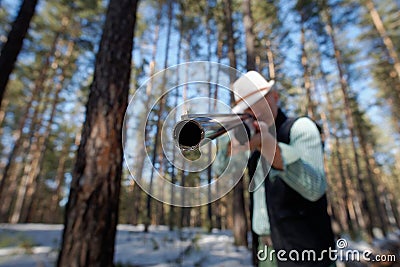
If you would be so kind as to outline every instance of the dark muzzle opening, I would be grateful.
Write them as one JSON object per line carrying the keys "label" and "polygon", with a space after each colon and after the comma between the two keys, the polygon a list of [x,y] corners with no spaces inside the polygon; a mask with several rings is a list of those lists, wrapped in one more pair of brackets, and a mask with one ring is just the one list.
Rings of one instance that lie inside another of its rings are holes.
{"label": "dark muzzle opening", "polygon": [[203,138],[204,136],[204,132],[202,128],[199,123],[193,120],[185,120],[177,123],[174,129],[174,138],[177,142],[180,148],[187,149],[192,149],[198,146]]}

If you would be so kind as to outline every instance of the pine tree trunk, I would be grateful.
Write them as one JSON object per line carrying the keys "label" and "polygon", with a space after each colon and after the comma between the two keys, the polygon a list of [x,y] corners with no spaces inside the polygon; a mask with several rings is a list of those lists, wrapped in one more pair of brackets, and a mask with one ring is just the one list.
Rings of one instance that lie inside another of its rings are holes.
{"label": "pine tree trunk", "polygon": [[15,20],[12,25],[11,31],[8,35],[7,41],[4,45],[1,51],[0,56],[0,109],[4,94],[10,75],[14,68],[15,63],[23,45],[23,41],[25,37],[29,27],[32,18],[35,12],[35,10],[38,0],[24,0],[21,6],[18,14]]}
{"label": "pine tree trunk", "polygon": [[247,71],[254,70],[255,70],[255,35],[253,31],[254,25],[254,21],[252,16],[251,7],[251,0],[244,0],[242,4],[243,12],[243,22],[245,30],[245,34],[246,54],[246,67]]}
{"label": "pine tree trunk", "polygon": [[[242,2],[243,14],[243,22],[245,30],[246,57],[246,67],[247,71],[254,70],[256,69],[255,50],[255,35],[253,31],[254,23],[251,10],[251,0],[246,0]],[[247,219],[246,222],[246,228],[249,227],[249,230],[252,234],[252,261],[255,266],[258,263],[257,252],[259,244],[258,239],[258,235],[254,232],[252,228],[253,210],[253,192],[250,192],[250,199],[249,203],[250,215],[250,226],[247,225]],[[241,197],[244,204],[244,198],[242,192],[240,196],[234,196],[234,202],[235,204]],[[239,185],[239,186],[243,187],[241,190],[243,193],[244,188],[244,179],[243,176]],[[240,244],[248,244],[246,236],[246,240],[238,242]],[[236,207],[234,206],[234,210],[242,207]],[[235,194],[240,192],[235,192]],[[242,227],[241,225],[237,227]],[[240,232],[240,230],[237,231]]]}
{"label": "pine tree trunk", "polygon": [[349,183],[348,182],[348,178],[346,178],[346,174],[344,172],[344,166],[341,151],[341,145],[339,139],[339,138],[336,133],[335,136],[335,144],[336,152],[337,166],[340,174],[341,182],[340,193],[341,191],[341,199],[343,199],[344,204],[346,224],[343,228],[348,231],[352,233],[355,229],[354,226],[353,219],[350,214],[350,212],[349,205],[352,200],[351,200],[348,187]]}
{"label": "pine tree trunk", "polygon": [[332,12],[328,9],[326,13],[328,18],[327,20],[326,29],[332,43],[334,51],[337,68],[339,73],[340,87],[341,88],[344,105],[344,111],[348,129],[349,129],[351,142],[353,151],[353,163],[355,166],[355,171],[357,180],[359,185],[359,189],[362,197],[363,208],[368,219],[366,223],[366,228],[369,235],[371,236],[373,235],[372,230],[372,210],[367,200],[366,185],[363,177],[362,176],[362,170],[361,170],[359,157],[357,151],[356,140],[356,136],[354,126],[354,121],[349,99],[348,92],[348,84],[344,72],[343,67],[343,62],[341,52],[338,47],[336,41],[336,37],[334,32],[332,18],[330,12]]}
{"label": "pine tree trunk", "polygon": [[[242,176],[233,190],[233,223],[234,241],[235,245],[240,246],[248,246],[247,239],[247,222],[246,218],[244,198],[243,194],[244,186],[243,178]],[[229,61],[231,67],[236,69],[237,63],[236,64],[235,45],[234,32],[233,27],[232,8],[232,4],[231,0],[224,0],[224,2],[226,13],[226,26],[227,30],[228,52]],[[230,71],[230,77],[231,89],[233,83],[236,79],[236,73]],[[231,104],[235,103],[234,102],[234,95],[231,91]]]}
{"label": "pine tree trunk", "polygon": [[[399,79],[400,81],[400,59],[397,53],[394,45],[392,40],[388,34],[383,23],[381,18],[377,10],[376,9],[372,0],[366,0],[366,5],[367,7],[374,24],[389,54],[389,55],[393,61],[393,66],[396,72]],[[400,94],[397,95],[400,97]]]}
{"label": "pine tree trunk", "polygon": [[[11,183],[8,189],[8,195],[6,193],[3,208],[8,207],[8,211],[7,214],[13,212],[9,222],[15,223],[19,220],[19,215],[16,215],[21,212],[22,202],[20,202],[25,194],[27,186],[31,184],[32,180],[23,174],[30,173],[35,156],[32,154],[39,149],[40,136],[39,131],[40,128],[43,124],[43,118],[45,110],[44,106],[45,106],[49,96],[51,88],[51,86],[49,85],[41,88],[33,114],[31,117],[31,122],[29,126],[28,135],[22,139],[22,143],[21,151],[18,151],[23,158],[21,163],[16,164],[15,168],[8,179]],[[58,66],[59,62],[58,61],[61,53],[54,52],[55,57],[52,66]],[[47,80],[42,80],[40,79],[36,85],[40,86],[45,84]],[[13,208],[12,205],[13,201],[15,193],[17,193],[17,197]],[[39,78],[44,78],[47,76],[45,75]],[[21,139],[20,135],[18,139]],[[18,220],[16,220],[17,216]]]}
{"label": "pine tree trunk", "polygon": [[123,153],[122,148],[122,125],[128,99],[134,29],[136,20],[137,0],[110,0],[99,49],[96,59],[94,77],[87,104],[86,116],[72,179],[69,198],[66,209],[62,245],[58,260],[57,266],[113,266],[113,259],[118,212],[119,197],[121,182]]}
{"label": "pine tree trunk", "polygon": [[270,40],[268,39],[266,40],[266,44],[267,56],[268,62],[269,78],[272,80],[276,79],[275,78],[275,72],[274,55],[272,49],[272,45]]}
{"label": "pine tree trunk", "polygon": [[[56,108],[59,102],[61,90],[64,88],[64,82],[65,78],[64,74],[69,65],[70,58],[72,54],[74,46],[74,41],[69,41],[63,64],[63,68],[60,75],[58,77],[58,82],[55,88],[54,96],[51,105],[50,117],[49,117],[46,128],[43,134],[38,136],[31,149],[32,161],[25,165],[23,175],[21,179],[21,185],[18,190],[17,196],[10,222],[13,223],[22,222],[26,222],[29,212],[29,207],[31,207],[32,195],[35,193],[38,182],[38,178],[40,173],[51,129],[56,112]],[[26,202],[25,205],[28,209],[23,210],[24,202]]]}
{"label": "pine tree trunk", "polygon": [[[185,203],[185,199],[186,197],[185,192],[183,192],[182,199],[182,206],[180,209],[180,214],[179,227],[181,230],[184,226],[188,226],[188,212],[188,208],[184,207],[183,204]],[[186,186],[186,174],[184,170],[180,171],[181,181],[181,186],[184,187]]]}
{"label": "pine tree trunk", "polygon": [[[4,125],[3,124],[4,119],[6,115],[6,111],[8,107],[9,103],[9,98],[8,100],[7,98],[3,100],[2,104],[2,108],[0,110],[0,126]],[[3,133],[3,127],[1,127],[0,131],[0,135],[4,134]]]}
{"label": "pine tree trunk", "polygon": [[18,150],[14,148],[12,153],[16,152],[15,155],[9,155],[14,157],[18,155],[22,156],[22,161],[16,163],[12,170],[7,178],[9,185],[7,189],[3,194],[1,212],[1,214],[7,214],[4,218],[8,218],[9,215],[12,211],[12,204],[14,200],[14,197],[18,190],[22,190],[22,188],[26,186],[25,181],[21,178],[24,169],[30,167],[31,161],[33,160],[32,149],[32,145],[34,142],[34,148],[37,148],[37,143],[39,135],[39,129],[42,124],[42,101],[46,101],[47,99],[48,88],[45,88],[45,95],[40,97],[36,106],[34,110],[28,132],[26,136],[19,138],[22,140],[22,144]]}
{"label": "pine tree trunk", "polygon": [[[168,68],[169,54],[170,43],[172,26],[173,14],[173,0],[167,0],[168,8],[168,19],[167,30],[164,60],[164,70]],[[159,224],[164,226],[166,222],[165,209],[165,205],[161,202],[157,201],[156,204],[160,208],[159,219]],[[161,114],[163,113],[164,109],[165,102],[165,98],[162,98],[159,113],[158,119],[159,123],[159,127],[156,134],[160,136],[161,134],[161,129],[163,125],[163,121],[161,119]],[[161,170],[161,173],[167,173],[168,168],[167,163],[169,163],[165,160],[163,151],[158,151],[158,157],[160,160],[160,165],[164,166],[164,170]],[[162,77],[162,83],[163,85],[167,83],[166,71],[164,71]],[[163,198],[166,188],[161,188],[162,192],[161,198]],[[162,95],[164,94],[165,88],[163,87],[161,94]]]}
{"label": "pine tree trunk", "polygon": [[[15,158],[18,154],[22,146],[24,139],[22,136],[23,130],[29,117],[30,110],[34,102],[39,100],[41,96],[43,90],[42,89],[47,78],[48,73],[51,62],[51,58],[55,53],[60,34],[56,33],[51,46],[50,50],[45,57],[45,61],[42,67],[39,75],[35,82],[34,88],[30,97],[26,104],[23,114],[18,124],[18,128],[14,134],[15,143],[8,157],[8,159],[2,175],[2,179],[0,182],[0,199],[2,203],[4,203],[0,212],[0,218],[5,218],[7,214],[3,213],[8,209],[9,204],[7,205],[8,201],[5,201],[4,199],[6,192],[4,191],[6,183],[7,185],[8,183],[10,188],[14,187],[9,185],[15,183],[9,176],[9,172],[11,168],[15,161]],[[13,191],[7,190],[13,193]],[[7,206],[7,209],[3,207]]]}
{"label": "pine tree trunk", "polygon": [[[154,168],[157,154],[158,138],[158,128],[157,129],[156,137],[154,143],[152,159],[152,167],[150,180],[149,191],[147,195],[146,210],[146,218],[144,232],[148,232],[148,228],[151,223],[152,219],[151,205],[152,199],[152,193],[153,187],[152,189],[153,182]],[[150,81],[146,89],[149,97],[151,96],[151,90],[153,90],[153,80],[152,76],[154,75],[155,69],[156,59],[157,47],[159,36],[160,25],[161,19],[161,13],[162,5],[161,5],[157,14],[156,27],[154,33],[154,39],[152,57],[152,61],[150,64]],[[161,119],[158,117],[158,121]],[[159,126],[157,123],[157,128]]]}
{"label": "pine tree trunk", "polygon": [[[218,229],[222,229],[222,219],[221,217],[222,203],[221,199],[218,199],[215,203],[215,227]],[[221,39],[222,35],[221,31],[218,34],[217,41],[217,45],[216,52],[218,60],[218,63],[222,62],[221,61],[222,55],[223,43]],[[215,86],[214,95],[213,99],[218,99],[218,85]],[[217,74],[217,85],[219,80],[220,67],[218,67]],[[216,194],[219,195],[219,189],[218,184],[217,182],[216,190]]]}
{"label": "pine tree trunk", "polygon": [[[187,196],[185,191],[182,192],[182,196],[181,205],[182,205],[181,210],[179,227],[180,229],[185,226],[189,226],[190,224],[190,212],[191,208],[189,207],[184,207],[184,205],[186,201]],[[182,98],[183,104],[187,99],[187,95],[188,85],[187,85],[189,77],[188,76],[188,68],[186,65],[185,76],[185,82],[183,87]],[[185,172],[185,163],[183,163],[183,167],[181,173],[181,183],[182,187],[184,187],[188,185],[190,186],[188,181],[187,180],[188,173]],[[186,50],[186,57],[187,61],[190,61],[190,51]],[[189,34],[187,42],[190,44],[190,40],[191,38]],[[183,110],[187,112],[187,106],[186,108],[184,104],[183,106]]]}
{"label": "pine tree trunk", "polygon": [[[176,178],[178,173],[178,169],[176,169],[174,165],[172,165],[171,172],[171,187],[170,191],[171,197],[171,203],[174,203],[175,201],[174,191],[174,187],[176,183]],[[179,29],[179,36],[177,52],[176,56],[177,64],[178,66],[180,63],[180,55],[182,46],[183,32],[183,27],[182,22],[180,22]],[[176,210],[173,204],[170,206],[169,219],[169,230],[171,231],[173,230],[176,223],[177,222],[175,218],[176,214]],[[177,107],[178,105],[179,92],[180,91],[176,90],[175,95],[175,100],[174,107]],[[175,162],[176,156],[176,148],[174,145],[173,150],[173,162]],[[179,76],[179,72],[177,69],[176,74],[176,82],[177,84],[180,78]],[[177,119],[175,117],[175,123]]]}
{"label": "pine tree trunk", "polygon": [[377,177],[374,173],[372,168],[374,167],[373,153],[370,154],[367,148],[367,142],[365,139],[364,133],[360,127],[359,123],[356,123],[358,135],[359,142],[361,147],[362,157],[364,161],[364,164],[367,171],[367,175],[368,181],[371,187],[371,192],[376,212],[377,212],[375,217],[377,221],[376,223],[378,227],[382,230],[383,234],[386,235],[388,230],[388,220],[387,215],[384,210],[383,204],[380,199],[380,193],[377,191],[384,191],[379,189],[384,186],[382,182],[377,184]]}
{"label": "pine tree trunk", "polygon": [[133,225],[138,225],[141,218],[141,209],[142,191],[136,181],[134,182],[132,182],[131,186],[133,187],[132,192],[131,190],[133,197],[133,210],[132,215],[128,221],[128,223],[132,224]]}
{"label": "pine tree trunk", "polygon": [[[211,52],[212,45],[212,41],[211,39],[212,29],[210,25],[211,21],[210,7],[207,8],[205,24],[206,26],[207,51],[207,61],[211,63],[212,51]],[[212,190],[209,185],[207,194],[208,194],[207,215],[207,223],[206,227],[208,232],[211,233],[214,224],[213,221],[213,204],[211,200],[212,198]],[[208,113],[211,113],[213,107],[215,109],[216,100],[214,97],[214,101],[211,100],[213,95],[212,94],[212,90],[213,86],[211,82],[208,85],[208,96],[209,100]],[[213,176],[212,175],[212,164],[207,169],[207,181],[210,186],[211,185]],[[208,145],[208,159],[211,163],[212,153],[212,147],[210,142]],[[208,74],[208,81],[211,81],[212,77],[212,69],[213,68],[209,67]]]}
{"label": "pine tree trunk", "polygon": [[306,40],[305,25],[304,27],[305,21],[305,16],[304,11],[300,11],[301,21],[301,45],[302,49],[301,62],[303,69],[303,78],[304,88],[306,92],[307,103],[306,108],[306,112],[307,116],[308,116],[314,120],[316,120],[315,111],[315,105],[313,101],[312,95],[312,88],[309,68],[308,61],[308,56],[306,50]]}
{"label": "pine tree trunk", "polygon": [[60,212],[57,211],[60,209],[60,204],[59,204],[62,198],[62,187],[64,183],[64,179],[66,164],[66,162],[68,158],[68,154],[70,150],[70,144],[67,139],[66,141],[65,139],[64,143],[60,158],[59,160],[55,178],[55,182],[56,188],[55,192],[51,196],[50,200],[49,201],[49,207],[47,217],[49,218],[48,221],[50,223],[55,223],[57,222],[56,218],[58,218],[54,215],[56,215]]}
{"label": "pine tree trunk", "polygon": [[[340,198],[335,204],[335,198],[336,194],[333,192],[337,192],[337,187],[340,183],[340,175],[336,172],[337,168],[333,171],[329,162],[328,157],[326,153],[324,153],[324,170],[328,186],[327,190],[328,204],[328,212],[331,217],[333,226],[334,226],[333,230],[336,234],[346,232],[349,230],[344,228],[347,226],[343,215],[343,202]],[[331,140],[330,128],[328,122],[328,116],[330,116],[332,123],[334,116],[332,106],[328,104],[328,113],[326,113],[323,108],[320,112],[320,116],[322,121],[322,133],[321,137],[324,147],[328,146],[328,151],[332,151],[331,143],[326,143],[326,140]],[[315,87],[315,92],[317,96],[317,106],[321,105],[323,102],[321,93],[318,92],[317,82],[314,81]],[[327,89],[326,83],[324,83],[326,96],[329,93]],[[319,55],[317,55],[317,62],[321,61],[320,60]],[[335,127],[332,126],[333,130],[336,131]],[[322,65],[320,71],[322,74]],[[337,231],[339,226],[340,230],[341,231]],[[319,66],[318,62],[316,66]]]}
{"label": "pine tree trunk", "polygon": [[[349,195],[347,185],[347,179],[344,173],[344,169],[342,156],[340,152],[341,148],[341,144],[338,136],[337,129],[334,125],[337,120],[335,118],[335,112],[331,94],[328,88],[328,82],[326,78],[327,75],[323,67],[320,53],[315,54],[317,59],[316,65],[320,68],[321,77],[324,88],[323,89],[327,104],[328,116],[322,110],[324,125],[324,140],[329,140],[331,136],[333,137],[336,157],[333,153],[331,157],[333,177],[330,179],[330,172],[327,173],[327,181],[335,179],[335,183],[331,182],[330,186],[336,185],[339,187],[331,191],[340,192],[338,199],[339,204],[337,208],[338,210],[340,225],[341,232],[354,232],[353,226],[349,212],[347,203],[349,200]],[[336,207],[333,203],[330,203],[333,213]],[[328,150],[333,151],[333,147],[329,147]],[[331,126],[328,125],[328,119],[331,123]],[[335,158],[338,161],[335,164]],[[330,128],[332,132],[332,135],[330,133]],[[328,167],[325,168],[328,170]]]}

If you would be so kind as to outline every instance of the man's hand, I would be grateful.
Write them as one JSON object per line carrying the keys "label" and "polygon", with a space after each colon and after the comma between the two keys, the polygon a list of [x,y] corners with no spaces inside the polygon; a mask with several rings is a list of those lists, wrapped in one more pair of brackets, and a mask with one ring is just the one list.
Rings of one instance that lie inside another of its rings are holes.
{"label": "man's hand", "polygon": [[249,150],[248,148],[248,144],[240,144],[238,140],[235,138],[233,134],[230,134],[231,138],[227,145],[228,145],[227,152],[227,156],[234,156],[245,151]]}
{"label": "man's hand", "polygon": [[259,150],[265,159],[271,164],[273,168],[283,170],[283,162],[280,149],[274,136],[270,134],[268,125],[264,122],[260,121],[254,121],[254,126],[258,132],[254,136],[249,142],[250,150]]}
{"label": "man's hand", "polygon": [[273,246],[271,236],[269,235],[262,235],[261,237],[260,235],[260,240],[263,246],[264,245],[268,245],[266,246],[271,247]]}

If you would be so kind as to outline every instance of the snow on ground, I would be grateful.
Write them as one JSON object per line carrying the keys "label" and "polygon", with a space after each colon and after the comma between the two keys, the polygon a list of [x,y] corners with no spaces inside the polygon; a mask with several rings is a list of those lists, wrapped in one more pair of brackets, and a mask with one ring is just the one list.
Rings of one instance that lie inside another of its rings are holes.
{"label": "snow on ground", "polygon": [[[149,233],[143,233],[143,226],[118,225],[114,262],[124,265],[133,266],[154,266],[158,267],[187,266],[233,267],[238,266],[251,266],[251,252],[245,248],[233,246],[232,232],[215,230],[210,234],[199,228],[186,228],[181,230],[169,231],[167,227],[163,226],[150,227]],[[42,267],[53,266],[56,261],[61,239],[63,225],[31,224],[0,224],[0,267],[10,266],[23,267],[41,266]]]}

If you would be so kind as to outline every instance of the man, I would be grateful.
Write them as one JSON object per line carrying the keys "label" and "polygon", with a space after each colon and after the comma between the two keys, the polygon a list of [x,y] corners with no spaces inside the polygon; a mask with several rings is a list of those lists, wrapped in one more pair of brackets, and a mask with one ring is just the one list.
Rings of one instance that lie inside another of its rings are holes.
{"label": "man", "polygon": [[[270,166],[271,170],[261,186],[257,186],[253,196],[253,230],[260,235],[264,235],[263,241],[271,250],[271,244],[276,252],[283,251],[276,255],[278,267],[303,266],[309,267],[316,266],[335,266],[328,254],[329,248],[334,249],[334,238],[331,227],[329,215],[327,214],[326,181],[323,166],[323,149],[319,131],[315,123],[307,117],[288,119],[279,106],[279,93],[273,89],[273,81],[268,82],[258,73],[254,71],[249,71],[235,82],[233,86],[235,94],[236,106],[232,109],[236,113],[249,113],[255,116],[257,120],[253,123],[257,132],[249,141],[249,147],[253,154],[249,162],[249,174],[260,183],[260,178],[265,177],[265,173],[260,175],[259,170],[267,171]],[[276,135],[270,132],[275,124]],[[261,161],[263,168],[256,168]]]}

